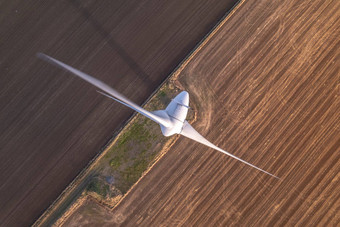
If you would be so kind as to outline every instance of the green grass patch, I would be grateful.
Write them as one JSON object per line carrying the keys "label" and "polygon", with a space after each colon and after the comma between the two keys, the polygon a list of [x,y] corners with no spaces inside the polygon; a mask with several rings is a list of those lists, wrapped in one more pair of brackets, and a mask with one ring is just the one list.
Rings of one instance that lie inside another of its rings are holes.
{"label": "green grass patch", "polygon": [[122,161],[120,156],[118,156],[114,157],[114,158],[110,160],[110,166],[114,169],[116,169],[121,165]]}
{"label": "green grass patch", "polygon": [[95,192],[96,193],[105,198],[109,191],[109,187],[104,181],[97,178],[93,178],[92,180],[87,187],[87,191]]}

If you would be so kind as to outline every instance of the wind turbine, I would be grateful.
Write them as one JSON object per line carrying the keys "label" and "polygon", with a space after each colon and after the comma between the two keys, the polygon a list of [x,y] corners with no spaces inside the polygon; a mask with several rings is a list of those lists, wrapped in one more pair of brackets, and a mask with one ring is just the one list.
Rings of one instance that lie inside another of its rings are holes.
{"label": "wind turbine", "polygon": [[130,108],[147,117],[160,125],[162,134],[167,137],[175,134],[179,134],[219,151],[250,166],[275,178],[279,179],[278,177],[262,169],[235,156],[211,143],[200,134],[185,120],[186,118],[189,107],[189,92],[183,91],[174,98],[166,108],[165,110],[159,110],[151,112],[148,111],[139,106],[106,84],[101,81],[51,57],[38,52],[37,57],[42,59],[68,71],[72,73],[93,85],[105,92],[97,91],[100,93]]}

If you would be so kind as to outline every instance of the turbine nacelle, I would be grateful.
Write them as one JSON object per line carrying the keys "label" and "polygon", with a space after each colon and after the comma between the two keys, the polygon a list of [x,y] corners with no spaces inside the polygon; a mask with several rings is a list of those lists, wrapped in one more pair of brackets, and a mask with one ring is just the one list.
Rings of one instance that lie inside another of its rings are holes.
{"label": "turbine nacelle", "polygon": [[183,91],[175,97],[166,108],[165,110],[161,110],[155,111],[153,113],[158,116],[164,118],[169,119],[172,125],[168,126],[160,125],[161,129],[163,135],[168,137],[169,136],[176,134],[180,134],[182,131],[185,120],[187,116],[189,105],[189,96],[188,92],[184,91]]}

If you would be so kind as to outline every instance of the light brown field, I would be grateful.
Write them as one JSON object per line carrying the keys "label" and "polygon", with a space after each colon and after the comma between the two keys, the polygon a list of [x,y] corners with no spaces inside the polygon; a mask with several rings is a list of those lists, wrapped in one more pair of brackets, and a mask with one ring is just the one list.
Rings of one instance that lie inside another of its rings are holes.
{"label": "light brown field", "polygon": [[[183,69],[178,77],[178,85],[190,93],[192,103],[199,117],[193,126],[214,143],[234,154],[280,177],[279,181],[211,149],[182,137],[173,146],[142,179],[112,212],[98,205],[96,209],[101,225],[119,224],[125,226],[170,226],[174,225],[195,226],[228,226],[232,225],[251,226],[297,225],[302,226],[338,226],[340,221],[339,182],[340,161],[339,104],[339,52],[340,2],[319,0],[307,1],[279,1],[263,0],[259,1],[244,1],[220,29]],[[86,213],[81,215],[74,214],[65,225],[71,225],[85,223],[93,225],[97,223],[86,218]]]}

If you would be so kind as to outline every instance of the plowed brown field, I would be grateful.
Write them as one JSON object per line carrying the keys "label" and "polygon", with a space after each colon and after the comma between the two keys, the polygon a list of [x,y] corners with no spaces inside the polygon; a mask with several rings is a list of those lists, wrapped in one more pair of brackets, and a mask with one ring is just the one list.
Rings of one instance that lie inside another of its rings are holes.
{"label": "plowed brown field", "polygon": [[[104,215],[96,217],[103,224],[120,224],[124,226],[162,226],[180,225],[187,226],[278,226],[317,226],[340,226],[340,186],[339,182],[340,166],[340,147],[339,52],[340,2],[336,0],[286,1],[260,0],[262,1],[246,1],[235,11],[221,28],[182,70],[178,78],[179,85],[190,93],[193,105],[198,115],[197,120],[193,125],[212,142],[238,156],[280,177],[280,181],[211,149],[182,137],[175,144],[170,150],[133,189],[113,211],[111,215],[107,216],[108,212],[101,208]],[[72,224],[72,220],[83,220],[74,215],[67,224]]]}
{"label": "plowed brown field", "polygon": [[178,0],[166,1],[148,0],[144,1],[134,0],[96,1],[64,0],[60,1],[30,0],[26,1],[13,0],[0,2],[0,183],[0,226],[26,226],[34,222],[76,176],[124,124],[134,112],[97,94],[93,87],[36,58],[36,52],[43,52],[69,64],[105,81],[139,104],[145,101],[194,47],[212,28],[234,4],[236,0]]}

